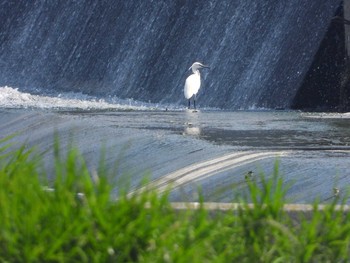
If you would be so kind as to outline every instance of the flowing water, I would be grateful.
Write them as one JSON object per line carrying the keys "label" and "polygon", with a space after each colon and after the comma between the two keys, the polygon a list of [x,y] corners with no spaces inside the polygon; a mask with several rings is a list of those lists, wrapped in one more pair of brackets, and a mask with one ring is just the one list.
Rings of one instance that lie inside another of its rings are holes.
{"label": "flowing water", "polygon": [[0,27],[0,86],[8,86],[40,95],[49,95],[64,92],[89,95],[104,99],[112,97],[155,103],[184,105],[182,87],[189,67],[195,61],[200,61],[210,65],[212,70],[203,73],[203,86],[198,97],[200,106],[228,109],[275,108],[289,108],[313,60],[332,18],[340,4],[341,0],[330,0],[314,1],[296,0],[282,1],[278,0],[194,1],[171,0],[159,1],[81,1],[30,1],[22,0],[14,1],[4,0],[0,5],[0,12],[2,20]]}
{"label": "flowing water", "polygon": [[[286,184],[292,185],[287,195],[289,202],[308,203],[319,197],[322,201],[333,200],[333,187],[339,188],[342,195],[346,196],[350,179],[350,132],[348,128],[349,114],[304,113],[292,111],[224,111],[202,110],[195,112],[184,109],[174,110],[122,110],[110,108],[104,109],[4,109],[0,111],[0,132],[3,136],[17,132],[22,133],[14,139],[19,144],[26,142],[30,146],[35,146],[43,155],[47,171],[53,171],[53,155],[52,150],[55,132],[59,134],[63,151],[71,146],[71,142],[80,149],[87,161],[90,170],[97,171],[101,149],[105,149],[107,158],[106,163],[109,168],[117,167],[116,173],[125,176],[130,183],[131,189],[135,191],[144,177],[148,176],[156,190],[163,191],[169,187],[174,188],[170,199],[177,201],[197,201],[198,187],[202,187],[205,201],[232,201],[236,194],[243,193],[248,189],[244,178],[250,170],[258,180],[261,172],[268,177],[272,175],[275,163],[279,161],[280,173],[284,176]],[[114,194],[118,193],[117,186]]]}
{"label": "flowing water", "polygon": [[[90,170],[96,171],[103,145],[107,151],[106,163],[109,168],[117,167],[116,172],[127,176],[133,192],[147,173],[154,187],[161,191],[172,185],[172,200],[197,200],[197,190],[200,185],[207,201],[231,201],[236,193],[246,191],[245,176],[251,170],[255,176],[262,172],[270,176],[277,159],[280,163],[280,169],[287,183],[294,182],[287,196],[291,202],[310,202],[317,197],[324,201],[333,199],[333,187],[339,188],[343,196],[350,180],[348,114],[310,114],[293,111],[277,111],[272,109],[288,109],[310,66],[333,16],[341,0],[310,1],[296,0],[284,1],[274,0],[200,1],[118,1],[5,1],[0,3],[0,31],[0,137],[19,132],[14,141],[36,147],[43,157],[45,167],[52,177],[52,150],[55,132],[59,134],[63,151],[70,147],[72,141],[82,151]],[[194,112],[184,109],[183,86],[188,68],[195,60],[210,64],[211,69],[202,73],[202,87],[198,95],[199,111]]]}

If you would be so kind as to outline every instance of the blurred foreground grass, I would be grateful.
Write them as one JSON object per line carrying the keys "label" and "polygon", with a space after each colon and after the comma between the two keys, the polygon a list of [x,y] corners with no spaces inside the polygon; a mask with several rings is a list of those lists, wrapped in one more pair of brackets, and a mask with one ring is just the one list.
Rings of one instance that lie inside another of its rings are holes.
{"label": "blurred foreground grass", "polygon": [[[63,159],[57,142],[55,148],[55,178],[48,189],[47,175],[40,170],[40,159],[33,150],[22,147],[12,151],[7,137],[1,141],[0,154],[0,262],[7,262],[345,262],[349,261],[350,224],[349,213],[335,209],[335,201],[320,212],[315,201],[313,214],[306,216],[301,213],[297,221],[283,210],[284,200],[286,191],[276,165],[274,174],[264,178],[258,184],[253,180],[248,180],[249,196],[241,196],[242,206],[237,211],[209,212],[201,206],[196,210],[176,210],[171,207],[167,194],[160,195],[153,191],[147,191],[130,196],[125,190],[116,200],[112,198],[112,188],[103,159],[97,174],[90,174],[82,157],[76,149],[70,149]],[[254,204],[254,208],[249,207],[248,200]]]}

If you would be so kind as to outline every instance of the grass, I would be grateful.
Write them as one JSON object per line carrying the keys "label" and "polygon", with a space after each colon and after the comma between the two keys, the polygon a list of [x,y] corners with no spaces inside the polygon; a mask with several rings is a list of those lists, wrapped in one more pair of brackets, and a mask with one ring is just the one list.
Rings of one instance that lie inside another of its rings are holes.
{"label": "grass", "polygon": [[[300,214],[297,220],[283,210],[286,190],[276,164],[274,174],[269,177],[262,177],[258,184],[255,180],[248,181],[249,195],[241,197],[243,206],[237,211],[211,213],[201,206],[196,210],[174,210],[169,202],[167,193],[160,195],[153,191],[146,191],[138,195],[128,196],[126,191],[120,194],[117,200],[112,199],[112,187],[107,170],[102,161],[98,176],[89,172],[83,158],[76,149],[69,149],[64,159],[61,154],[57,142],[55,148],[55,178],[53,182],[46,182],[47,175],[40,169],[40,159],[32,149],[28,149],[24,146],[14,150],[9,146],[8,138],[1,141],[0,154],[0,262],[7,262],[345,262],[349,261],[350,226],[349,213],[335,209],[336,200],[320,212],[315,201],[313,213],[307,216]],[[248,205],[248,200],[254,204],[254,209]],[[54,190],[44,189],[49,184]]]}

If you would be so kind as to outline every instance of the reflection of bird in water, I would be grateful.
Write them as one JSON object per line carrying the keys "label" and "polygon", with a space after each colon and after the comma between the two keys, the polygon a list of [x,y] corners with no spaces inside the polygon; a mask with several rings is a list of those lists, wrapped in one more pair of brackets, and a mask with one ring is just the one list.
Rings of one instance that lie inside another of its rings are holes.
{"label": "reflection of bird in water", "polygon": [[185,134],[188,135],[199,136],[200,134],[200,128],[198,127],[193,127],[189,126],[191,127],[186,127],[184,131]]}
{"label": "reflection of bird in water", "polygon": [[195,127],[193,123],[187,122],[189,123],[184,123],[187,124],[187,128],[186,126],[184,130],[184,135],[190,135],[199,136],[201,132],[200,128],[196,126]]}
{"label": "reflection of bird in water", "polygon": [[248,171],[245,175],[245,180],[249,180],[253,179],[254,174],[253,171]]}
{"label": "reflection of bird in water", "polygon": [[194,105],[194,109],[196,109],[196,95],[198,92],[200,88],[201,82],[199,69],[204,68],[209,68],[209,67],[198,62],[196,62],[192,64],[192,66],[188,69],[191,69],[193,73],[188,77],[187,77],[184,88],[184,95],[187,100],[188,98],[188,108],[190,108],[190,100],[193,96]]}

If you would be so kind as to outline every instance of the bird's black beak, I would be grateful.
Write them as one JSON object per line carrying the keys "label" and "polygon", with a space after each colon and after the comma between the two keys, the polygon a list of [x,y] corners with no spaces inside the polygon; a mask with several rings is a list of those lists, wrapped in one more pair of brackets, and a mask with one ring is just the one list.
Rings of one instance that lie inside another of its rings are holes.
{"label": "bird's black beak", "polygon": [[202,65],[202,68],[206,68],[210,69],[210,66],[206,65]]}

